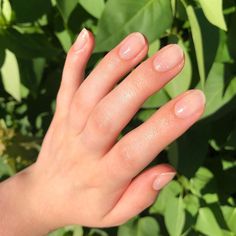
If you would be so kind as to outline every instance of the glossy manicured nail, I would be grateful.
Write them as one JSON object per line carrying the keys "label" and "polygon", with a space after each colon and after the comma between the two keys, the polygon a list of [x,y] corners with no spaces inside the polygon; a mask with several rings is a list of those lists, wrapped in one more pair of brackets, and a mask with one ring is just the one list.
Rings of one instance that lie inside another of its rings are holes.
{"label": "glossy manicured nail", "polygon": [[141,51],[145,45],[145,41],[146,43],[144,36],[140,33],[136,32],[127,37],[121,46],[119,51],[119,55],[122,59],[127,60],[131,59],[138,55]]}
{"label": "glossy manicured nail", "polygon": [[168,172],[164,173],[157,175],[153,183],[153,189],[155,190],[159,190],[163,188],[165,186],[173,179],[176,174],[175,172]]}
{"label": "glossy manicured nail", "polygon": [[80,33],[77,38],[74,44],[74,48],[77,52],[78,51],[82,50],[85,46],[87,42],[88,38],[88,31],[84,28]]}
{"label": "glossy manicured nail", "polygon": [[192,92],[188,93],[178,101],[177,102],[175,105],[174,110],[176,116],[180,118],[187,118],[189,117],[203,108],[205,103],[205,97],[204,93],[200,90],[196,90],[198,89],[191,91]]}
{"label": "glossy manicured nail", "polygon": [[179,65],[183,59],[184,56],[183,51],[177,44],[171,44],[173,45],[169,45],[162,49],[157,53],[156,57],[153,62],[154,66],[155,69],[159,72],[165,72],[170,70]]}

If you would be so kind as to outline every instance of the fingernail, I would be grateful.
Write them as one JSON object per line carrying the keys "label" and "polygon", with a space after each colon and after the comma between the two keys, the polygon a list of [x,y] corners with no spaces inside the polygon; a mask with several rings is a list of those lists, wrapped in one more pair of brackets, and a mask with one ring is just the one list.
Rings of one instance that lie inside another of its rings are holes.
{"label": "fingernail", "polygon": [[84,28],[80,33],[77,38],[74,44],[74,48],[77,52],[78,51],[82,50],[85,46],[87,42],[88,36],[88,31]]}
{"label": "fingernail", "polygon": [[173,44],[167,46],[162,49],[157,53],[156,57],[153,62],[154,66],[155,69],[159,72],[165,72],[170,70],[180,64],[183,59],[184,56],[183,51],[177,44]]}
{"label": "fingernail", "polygon": [[176,174],[175,172],[167,172],[156,176],[156,178],[153,183],[153,189],[155,190],[159,190],[163,188],[165,186],[173,179]]}
{"label": "fingernail", "polygon": [[127,37],[121,46],[120,50],[119,51],[119,55],[122,59],[127,60],[131,59],[138,55],[141,51],[145,45],[146,42],[144,36],[140,33],[136,32]]}
{"label": "fingernail", "polygon": [[176,116],[180,118],[185,118],[189,117],[204,107],[205,101],[206,101],[204,93],[200,90],[194,89],[196,90],[194,90],[186,95],[182,98],[175,104],[174,111]]}

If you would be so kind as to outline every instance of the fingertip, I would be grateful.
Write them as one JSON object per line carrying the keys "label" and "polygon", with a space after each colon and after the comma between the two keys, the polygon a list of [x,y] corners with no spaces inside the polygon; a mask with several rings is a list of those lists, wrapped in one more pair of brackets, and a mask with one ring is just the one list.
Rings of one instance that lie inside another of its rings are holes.
{"label": "fingertip", "polygon": [[168,172],[164,172],[160,174],[158,174],[156,175],[154,180],[152,184],[153,189],[157,191],[161,190],[163,188],[168,184],[169,184],[174,177],[175,177],[176,173],[177,172],[173,172],[172,171]]}
{"label": "fingertip", "polygon": [[73,52],[73,53],[77,54],[87,52],[87,51],[91,52],[91,51],[94,47],[94,38],[93,33],[85,28],[83,28],[77,37],[71,48]]}
{"label": "fingertip", "polygon": [[118,47],[117,46],[118,54],[119,58],[120,58],[125,61],[130,60],[134,60],[141,54],[147,53],[148,49],[148,44],[146,39],[142,33],[138,32],[134,32],[130,34],[123,40],[122,40]]}
{"label": "fingertip", "polygon": [[175,117],[184,119],[189,118],[195,116],[195,114],[202,114],[204,110],[206,99],[204,94],[201,90],[197,89],[192,89],[187,92],[176,101],[174,108]]}

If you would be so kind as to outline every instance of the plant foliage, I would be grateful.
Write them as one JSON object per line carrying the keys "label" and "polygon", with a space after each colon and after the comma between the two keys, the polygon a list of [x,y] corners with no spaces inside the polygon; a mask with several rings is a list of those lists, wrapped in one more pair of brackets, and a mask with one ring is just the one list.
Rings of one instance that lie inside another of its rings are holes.
{"label": "plant foliage", "polygon": [[89,62],[86,73],[90,72],[97,62],[124,37],[131,32],[138,31],[145,34],[150,43],[149,56],[161,47],[169,43],[177,43],[184,49],[186,57],[186,64],[180,75],[159,92],[148,99],[122,133],[123,135],[138,124],[144,122],[155,110],[178,94],[188,89],[199,88],[205,92],[207,100],[206,110],[201,120],[182,136],[167,147],[152,164],[169,161],[178,171],[178,176],[160,194],[154,205],[122,226],[108,229],[90,229],[85,227],[73,226],[60,229],[50,234],[51,236],[82,235],[154,236],[163,235],[178,236],[183,235],[232,236],[236,235],[236,98],[236,0],[73,0],[0,0],[0,179],[4,180],[34,162],[54,112],[56,95],[59,85],[65,56],[76,36],[84,26],[90,29],[96,35],[96,48]]}

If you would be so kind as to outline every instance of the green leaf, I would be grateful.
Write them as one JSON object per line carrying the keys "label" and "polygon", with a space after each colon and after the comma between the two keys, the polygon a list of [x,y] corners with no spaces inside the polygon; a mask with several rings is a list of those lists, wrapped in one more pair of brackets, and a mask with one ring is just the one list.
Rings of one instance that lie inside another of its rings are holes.
{"label": "green leaf", "polygon": [[134,218],[129,221],[125,224],[119,227],[117,236],[140,236],[155,236],[159,235],[159,226],[157,222],[153,217],[147,216],[148,217],[143,217],[139,219]]}
{"label": "green leaf", "polygon": [[176,97],[176,96],[185,91],[189,88],[191,82],[192,74],[192,70],[191,61],[186,47],[182,40],[180,39],[178,43],[179,46],[183,49],[185,56],[185,63],[184,67],[180,73],[179,75],[178,75],[172,80],[164,87],[165,91],[167,91],[168,95],[172,98]]}
{"label": "green leaf", "polygon": [[66,232],[67,231],[63,228],[56,230],[48,234],[48,236],[64,236]]}
{"label": "green leaf", "polygon": [[92,228],[94,229],[91,229],[88,235],[89,236],[99,236],[97,235],[102,236],[108,236],[108,234],[104,231],[100,229]]}
{"label": "green leaf", "polygon": [[227,224],[230,230],[236,234],[236,223],[235,225],[236,219],[236,208],[234,207],[227,206],[223,206],[221,207],[224,217],[225,221]]}
{"label": "green leaf", "polygon": [[[191,192],[195,195],[200,197],[201,196],[205,193],[204,192],[212,190],[213,187],[213,192],[217,191],[214,185],[210,185],[210,183],[213,179],[213,175],[211,171],[204,167],[200,167],[197,171],[194,177],[190,179],[191,187],[190,185]],[[207,185],[207,191],[205,188]]]}
{"label": "green leaf", "polygon": [[136,115],[134,119],[138,120],[145,121],[153,115],[156,111],[155,109],[147,109],[139,111],[137,115]]}
{"label": "green leaf", "polygon": [[187,194],[184,198],[185,209],[193,216],[197,215],[199,208],[200,204],[199,202],[199,198],[194,195],[190,194]]}
{"label": "green leaf", "polygon": [[[4,61],[5,57],[5,49],[1,47],[1,44],[0,47],[0,69]],[[0,35],[0,37],[1,37],[1,36]]]}
{"label": "green leaf", "polygon": [[235,121],[235,125],[233,129],[232,131],[231,129],[231,132],[225,145],[225,149],[230,150],[236,150],[236,123]]}
{"label": "green leaf", "polygon": [[12,9],[14,10],[16,17],[17,22],[21,23],[26,22],[31,22],[35,21],[44,14],[46,14],[49,10],[51,6],[51,1],[47,0],[20,0],[22,1],[16,0],[11,0]]}
{"label": "green leaf", "polygon": [[6,91],[17,100],[20,101],[21,99],[21,88],[20,77],[17,59],[16,58],[14,54],[8,50],[6,50],[6,55],[5,60],[1,69],[3,84]]}
{"label": "green leaf", "polygon": [[235,10],[234,14],[232,14],[228,21],[228,29],[229,27],[227,35],[228,38],[227,43],[229,48],[229,52],[231,56],[232,56],[235,61],[236,59],[236,52],[235,41],[236,29],[235,25],[236,19],[236,12]]}
{"label": "green leaf", "polygon": [[199,0],[199,2],[203,10],[205,15],[209,21],[210,22],[214,25],[224,30],[227,30],[227,28],[224,17],[223,12],[223,4],[222,0]]}
{"label": "green leaf", "polygon": [[69,32],[66,30],[65,30],[61,32],[57,32],[55,33],[63,48],[66,53],[68,52],[72,44],[72,42]]}
{"label": "green leaf", "polygon": [[165,90],[163,89],[162,89],[158,91],[148,98],[142,106],[142,108],[157,108],[168,102],[170,99]]}
{"label": "green leaf", "polygon": [[44,70],[46,66],[46,62],[45,58],[36,58],[32,60],[33,62],[33,68],[35,73],[36,81],[37,86],[39,86],[42,79]]}
{"label": "green leaf", "polygon": [[185,220],[185,214],[183,200],[180,196],[179,198],[173,198],[170,200],[168,202],[165,213],[164,218],[166,226],[170,236],[180,236],[182,232],[184,226]]}
{"label": "green leaf", "polygon": [[8,28],[10,29],[3,31],[0,35],[0,44],[12,51],[18,57],[27,59],[31,58],[42,57],[56,57],[59,53],[60,51],[49,43],[47,38],[46,35],[42,34],[35,33],[31,34],[23,34],[12,28]]}
{"label": "green leaf", "polygon": [[63,228],[56,230],[51,233],[48,234],[48,236],[65,236],[69,235],[74,236],[83,236],[83,228],[81,226],[77,225],[69,225],[71,226],[67,226]]}
{"label": "green leaf", "polygon": [[149,43],[148,57],[150,57],[154,55],[160,48],[160,43],[161,43],[159,39],[156,39],[155,41],[150,44]]}
{"label": "green leaf", "polygon": [[89,13],[96,18],[100,18],[104,9],[105,5],[105,4],[104,0],[79,0],[79,2],[84,9]]}
{"label": "green leaf", "polygon": [[2,13],[4,17],[8,24],[11,20],[12,16],[12,11],[11,6],[9,0],[3,0],[2,3],[2,7],[0,7],[0,16]]}
{"label": "green leaf", "polygon": [[[215,61],[216,62],[225,63],[223,62],[230,63],[232,62],[231,52],[232,53],[229,49],[228,42],[228,36],[226,32],[222,31],[220,31],[219,38],[219,45],[217,51],[217,53]],[[212,40],[211,41],[212,43]]]}
{"label": "green leaf", "polygon": [[232,78],[229,82],[226,88],[225,87],[225,71],[224,64],[218,63],[214,63],[214,64],[209,74],[205,87],[204,92],[206,96],[206,104],[205,111],[203,115],[203,119],[204,118],[210,115],[211,115],[231,100],[235,96],[236,92],[236,77]]}
{"label": "green leaf", "polygon": [[170,0],[141,0],[137,1],[129,0],[109,0],[106,4],[103,14],[99,21],[98,26],[96,38],[97,42],[97,45],[95,49],[96,52],[107,51],[114,47],[118,42],[128,34],[135,31],[138,31],[146,35],[150,43],[161,36],[171,25],[173,19]]}
{"label": "green leaf", "polygon": [[5,158],[3,159],[2,155],[0,158],[0,178],[5,175],[10,176],[14,175],[15,173],[15,172],[7,162]]}
{"label": "green leaf", "polygon": [[199,213],[197,220],[197,222],[195,228],[202,233],[209,236],[223,236],[225,235],[219,225],[213,213],[210,208],[206,207],[202,207],[204,208],[200,208]]}
{"label": "green leaf", "polygon": [[83,236],[83,227],[78,225],[74,225],[76,226],[73,226],[73,236]]}
{"label": "green leaf", "polygon": [[201,8],[195,10],[195,12],[201,31],[202,40],[203,48],[204,65],[205,71],[205,75],[206,79],[207,77],[215,59],[217,50],[219,46],[220,34],[219,35],[220,31],[217,27],[215,27],[211,24],[209,22],[206,18]]}
{"label": "green leaf", "polygon": [[144,217],[139,220],[137,225],[136,234],[134,235],[139,236],[155,236],[159,235],[160,231],[159,226],[157,222],[153,217],[147,216],[148,217]]}
{"label": "green leaf", "polygon": [[65,23],[67,23],[70,16],[72,12],[75,8],[78,3],[78,0],[66,0],[68,1],[62,0],[56,0],[56,3],[59,10],[63,18]]}
{"label": "green leaf", "polygon": [[22,59],[18,59],[18,62],[21,79],[22,84],[32,93],[30,94],[36,95],[38,90],[39,85],[41,81],[46,62],[44,58],[35,58],[37,59],[30,60]]}
{"label": "green leaf", "polygon": [[117,236],[131,236],[135,235],[135,233],[137,222],[137,217],[135,217],[133,218],[124,224],[119,227],[118,229]]}
{"label": "green leaf", "polygon": [[203,162],[206,157],[208,149],[208,140],[210,133],[209,129],[209,125],[197,124],[194,126],[170,145],[168,149],[168,158],[170,162],[179,172],[187,177],[192,177],[197,169],[201,166]]}
{"label": "green leaf", "polygon": [[205,76],[204,59],[203,46],[201,29],[194,10],[192,6],[190,5],[186,8],[189,21],[191,28],[192,36],[195,49],[196,56],[197,60],[198,67],[200,78],[202,88],[204,88],[205,80]]}
{"label": "green leaf", "polygon": [[161,191],[156,201],[151,207],[149,210],[150,213],[155,213],[164,214],[165,210],[166,210],[167,206],[172,199],[172,198],[176,198],[182,191],[182,187],[177,181],[173,180],[163,189]]}

